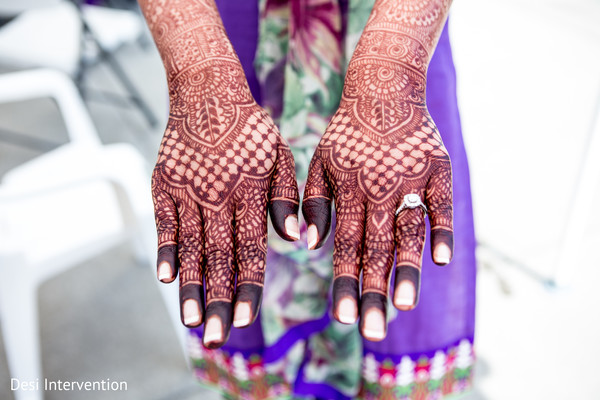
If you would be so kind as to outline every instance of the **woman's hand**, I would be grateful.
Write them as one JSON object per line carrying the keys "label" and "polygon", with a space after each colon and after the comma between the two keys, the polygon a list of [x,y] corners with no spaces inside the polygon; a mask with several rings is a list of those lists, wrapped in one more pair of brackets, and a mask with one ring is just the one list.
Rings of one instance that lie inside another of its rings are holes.
{"label": "woman's hand", "polygon": [[[165,283],[172,282],[179,271],[181,315],[182,321],[187,327],[195,327],[205,322],[204,345],[218,347],[227,341],[232,321],[232,302],[235,306],[233,325],[237,327],[249,326],[256,318],[261,301],[266,257],[267,225],[267,209],[270,214],[275,230],[286,240],[297,240],[299,236],[297,215],[299,200],[293,157],[289,148],[269,116],[253,99],[240,63],[226,35],[214,1],[139,0],[165,65],[170,95],[170,116],[152,179],[152,188],[159,241],[158,260],[158,278]],[[204,307],[204,283],[206,287],[206,307]]]}
{"label": "woman's hand", "polygon": [[[334,242],[334,315],[341,323],[355,323],[360,309],[362,335],[371,340],[382,340],[386,334],[386,310],[389,278],[396,251],[396,270],[394,304],[399,310],[411,310],[419,300],[420,270],[425,231],[425,205],[431,222],[432,259],[439,265],[448,264],[452,256],[453,241],[452,224],[452,189],[450,160],[436,127],[427,110],[425,102],[426,68],[434,42],[429,49],[422,45],[423,41],[408,34],[405,21],[394,26],[396,16],[414,21],[425,21],[417,14],[432,15],[443,6],[433,1],[411,1],[432,9],[420,10],[415,4],[405,10],[395,2],[379,0],[357,47],[348,69],[341,103],[318,147],[312,160],[303,201],[303,213],[308,225],[309,248],[317,248],[324,243],[329,231],[331,201],[335,200],[336,226]],[[420,199],[422,206],[405,203],[405,196],[410,195],[406,200]],[[359,277],[362,270],[362,295],[359,302]],[[437,23],[441,31],[445,17]]]}
{"label": "woman's hand", "polygon": [[241,68],[233,63],[222,62],[189,69],[177,77],[173,83],[169,123],[162,142],[153,176],[153,193],[159,238],[159,278],[164,282],[173,281],[179,268],[182,320],[186,326],[193,327],[203,323],[203,277],[206,283],[206,325],[204,343],[220,344],[226,341],[231,320],[231,304],[234,299],[234,279],[237,271],[234,326],[243,327],[252,323],[257,314],[261,298],[266,253],[267,211],[268,205],[274,227],[285,240],[299,239],[297,216],[298,192],[292,155],[271,119],[254,101],[247,87]]}

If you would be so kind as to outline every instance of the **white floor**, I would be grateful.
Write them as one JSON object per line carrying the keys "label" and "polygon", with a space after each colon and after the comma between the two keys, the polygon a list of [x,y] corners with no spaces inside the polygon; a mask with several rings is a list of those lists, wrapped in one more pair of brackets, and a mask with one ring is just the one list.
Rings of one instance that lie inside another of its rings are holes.
{"label": "white floor", "polygon": [[[566,221],[594,121],[600,111],[600,2],[589,0],[507,0],[460,0],[452,6],[451,31],[459,80],[459,97],[465,138],[470,161],[478,240],[483,244],[479,252],[479,270],[476,345],[479,359],[478,393],[486,399],[600,399],[600,382],[597,378],[600,329],[600,295],[596,284],[600,279],[600,262],[595,252],[600,246],[600,212],[594,205],[600,204],[600,182],[591,182],[587,190],[594,194],[586,199],[585,222],[579,231],[584,239],[569,256],[570,261],[557,270]],[[559,281],[558,289],[549,287],[542,282],[555,279]]]}

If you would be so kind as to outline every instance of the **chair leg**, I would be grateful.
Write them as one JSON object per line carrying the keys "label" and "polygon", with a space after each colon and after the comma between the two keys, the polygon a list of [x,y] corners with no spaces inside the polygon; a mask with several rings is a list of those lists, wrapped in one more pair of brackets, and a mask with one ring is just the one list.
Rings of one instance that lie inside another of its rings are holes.
{"label": "chair leg", "polygon": [[151,127],[157,127],[158,121],[150,107],[146,102],[125,71],[112,52],[106,50],[96,37],[79,10],[80,17],[85,34],[89,36],[95,44],[99,50],[99,54],[100,60],[106,61],[108,66],[129,94],[129,99],[140,111],[144,116]]}
{"label": "chair leg", "polygon": [[569,208],[567,218],[563,227],[561,245],[553,278],[554,284],[560,286],[567,286],[570,282],[573,275],[577,273],[576,269],[580,254],[583,250],[582,245],[585,238],[585,230],[590,212],[593,208],[594,194],[600,183],[600,96],[599,98],[593,127],[585,144],[584,153]]}
{"label": "chair leg", "polygon": [[42,377],[37,298],[37,285],[23,259],[19,257],[12,257],[0,260],[0,303],[0,316],[2,320],[2,328],[7,358],[11,379],[11,387],[15,400],[42,400],[44,396],[44,381]]}
{"label": "chair leg", "polygon": [[[122,144],[111,146],[115,159],[128,160],[128,167],[126,171],[117,169],[111,172],[111,180],[119,187],[118,191],[125,224],[132,231],[136,252],[150,266],[153,276],[156,277],[156,262],[157,242],[156,233],[149,181],[145,167],[145,162],[139,153],[129,145]],[[176,282],[166,285],[155,279],[172,323],[178,341],[182,350],[182,355],[187,354],[187,330],[180,321],[178,283]],[[110,165],[117,166],[119,162],[111,162]]]}

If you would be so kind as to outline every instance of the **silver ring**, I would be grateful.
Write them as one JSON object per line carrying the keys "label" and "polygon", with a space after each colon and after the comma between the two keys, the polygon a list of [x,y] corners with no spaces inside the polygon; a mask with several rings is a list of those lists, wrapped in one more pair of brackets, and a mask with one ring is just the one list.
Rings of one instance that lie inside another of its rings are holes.
{"label": "silver ring", "polygon": [[421,207],[426,214],[427,212],[427,208],[421,199],[419,195],[414,193],[409,194],[405,195],[402,203],[398,209],[397,209],[395,214],[398,215],[399,212],[406,208],[413,209],[419,207]]}

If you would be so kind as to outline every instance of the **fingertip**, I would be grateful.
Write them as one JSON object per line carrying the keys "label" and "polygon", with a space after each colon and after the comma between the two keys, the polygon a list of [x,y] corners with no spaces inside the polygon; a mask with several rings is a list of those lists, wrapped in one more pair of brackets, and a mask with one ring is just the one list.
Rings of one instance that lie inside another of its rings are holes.
{"label": "fingertip", "polygon": [[164,283],[170,283],[174,281],[177,275],[177,245],[167,245],[160,248],[158,252],[157,263],[157,276],[158,280]]}
{"label": "fingertip", "polygon": [[300,239],[300,233],[299,229],[298,216],[295,214],[291,215],[289,215],[285,220],[285,230],[287,235],[295,241],[296,240]]}
{"label": "fingertip", "polygon": [[257,318],[262,298],[262,287],[252,283],[243,283],[238,285],[235,300],[233,326],[237,328],[243,328],[252,324]]}
{"label": "fingertip", "polygon": [[181,321],[186,327],[193,328],[202,324],[204,314],[203,300],[204,294],[203,288],[201,285],[194,283],[189,283],[180,287],[179,298],[180,296],[180,311]]}
{"label": "fingertip", "polygon": [[318,242],[318,230],[315,224],[310,224],[307,229],[307,246],[309,250],[313,250],[315,249]]}
{"label": "fingertip", "polygon": [[353,324],[357,321],[358,315],[358,309],[357,304],[355,299],[350,297],[343,297],[339,302],[337,308],[336,318],[340,323],[345,324]]}
{"label": "fingertip", "polygon": [[159,264],[158,268],[157,273],[158,280],[164,283],[169,283],[173,282],[174,279],[171,266],[169,262],[165,261],[163,261]]}
{"label": "fingertip", "polygon": [[186,299],[183,304],[183,321],[185,326],[190,327],[195,327],[199,326],[202,322],[202,318],[200,309],[199,305],[197,301],[193,299]]}
{"label": "fingertip", "polygon": [[325,242],[329,234],[331,225],[331,200],[327,198],[317,197],[317,198],[304,199],[302,206],[302,212],[308,226],[307,235],[307,240],[308,248],[312,250],[320,248]]}
{"label": "fingertip", "polygon": [[384,339],[386,335],[386,326],[384,313],[380,309],[376,308],[372,308],[367,310],[365,314],[363,327],[362,330],[363,336],[368,340],[376,342],[380,341]]}
{"label": "fingertip", "polygon": [[247,327],[250,323],[252,318],[252,314],[251,307],[249,302],[237,302],[235,308],[234,313],[233,326],[236,328],[240,328]]}
{"label": "fingertip", "polygon": [[379,293],[370,292],[363,294],[361,301],[361,321],[360,326],[362,335],[365,339],[376,342],[383,340],[386,336],[387,332],[386,309],[387,297]]}
{"label": "fingertip", "polygon": [[400,282],[396,289],[394,299],[394,306],[398,309],[402,311],[409,311],[415,307],[416,294],[416,290],[414,284],[407,280],[405,280]]}
{"label": "fingertip", "polygon": [[214,315],[207,320],[204,331],[203,342],[204,345],[209,348],[218,347],[223,344],[223,325],[221,320],[218,316]]}
{"label": "fingertip", "polygon": [[335,279],[333,285],[333,304],[335,305],[334,312],[334,316],[341,324],[355,324],[358,318],[358,300],[359,291],[358,287],[359,283],[357,278],[353,278],[348,276],[342,276]]}
{"label": "fingertip", "polygon": [[272,223],[275,230],[281,238],[287,241],[297,241],[300,237],[299,227],[297,213],[298,215],[298,204],[293,201],[279,199],[271,201],[269,209]]}
{"label": "fingertip", "polygon": [[393,303],[396,308],[401,311],[409,311],[414,309],[418,304],[420,289],[420,269],[412,265],[400,265],[396,267],[395,278],[395,287],[393,299]]}
{"label": "fingertip", "polygon": [[442,266],[449,264],[452,259],[453,255],[454,240],[453,239],[453,232],[445,229],[432,229],[431,234],[431,248],[432,258],[435,264]]}
{"label": "fingertip", "polygon": [[227,342],[230,332],[232,312],[232,306],[230,302],[220,301],[214,301],[207,306],[206,313],[206,321],[204,329],[203,343],[205,347],[214,349],[220,347]]}
{"label": "fingertip", "polygon": [[434,249],[433,255],[433,259],[436,264],[441,266],[446,265],[450,262],[451,256],[451,251],[446,243],[438,243]]}

